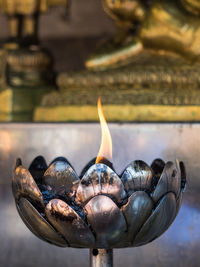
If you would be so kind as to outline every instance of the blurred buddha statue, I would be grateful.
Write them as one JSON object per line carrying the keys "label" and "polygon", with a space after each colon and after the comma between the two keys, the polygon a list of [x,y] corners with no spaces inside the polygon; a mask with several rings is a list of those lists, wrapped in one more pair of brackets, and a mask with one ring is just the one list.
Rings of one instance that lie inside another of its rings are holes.
{"label": "blurred buddha statue", "polygon": [[200,96],[199,92],[200,62],[200,0],[102,0],[104,9],[115,22],[119,33],[111,40],[103,40],[96,52],[86,63],[87,69],[79,71],[60,73],[57,78],[57,85],[59,89],[45,95],[35,111],[34,116],[34,121],[96,121],[95,113],[97,97],[102,97],[108,120],[113,121],[160,121],[200,121]]}
{"label": "blurred buddha statue", "polygon": [[167,53],[169,52],[178,55],[182,55],[186,60],[193,61],[200,61],[200,0],[102,0],[104,9],[109,16],[115,21],[118,31],[117,35],[111,40],[104,42],[91,57],[87,60],[86,65],[88,69],[105,69],[113,67],[117,67],[128,63],[145,48],[152,49],[158,52]]}
{"label": "blurred buddha statue", "polygon": [[18,45],[24,45],[22,46],[33,45],[38,44],[38,25],[39,15],[42,13],[47,12],[50,7],[60,5],[67,6],[69,2],[68,0],[0,0],[0,10],[7,15],[9,23],[10,37],[7,44],[9,48],[14,47]]}
{"label": "blurred buddha statue", "polygon": [[21,121],[32,120],[32,115],[34,108],[40,101],[43,95],[55,89],[55,75],[53,61],[51,54],[46,48],[41,45],[38,39],[38,26],[39,18],[42,13],[47,12],[50,7],[62,5],[66,5],[66,11],[68,11],[68,5],[70,0],[0,0],[0,10],[7,15],[10,32],[8,40],[4,44],[2,49],[6,55],[6,70],[5,75],[6,85],[0,92],[0,119],[7,121]]}

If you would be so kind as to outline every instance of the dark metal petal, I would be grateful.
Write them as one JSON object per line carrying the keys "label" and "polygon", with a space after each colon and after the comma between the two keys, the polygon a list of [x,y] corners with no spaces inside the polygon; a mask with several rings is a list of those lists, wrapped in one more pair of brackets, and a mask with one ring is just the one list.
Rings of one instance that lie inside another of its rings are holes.
{"label": "dark metal petal", "polygon": [[18,202],[20,197],[27,197],[33,201],[33,202],[41,207],[44,207],[43,198],[41,193],[36,183],[30,173],[26,168],[21,165],[15,169],[14,176],[12,180],[12,187],[14,196],[17,202]]}
{"label": "dark metal petal", "polygon": [[157,158],[159,159],[156,159],[152,162],[151,167],[154,172],[154,174],[161,174],[164,168],[165,164],[165,162],[161,159]]}
{"label": "dark metal petal", "polygon": [[156,202],[164,195],[169,192],[172,192],[178,197],[181,187],[181,180],[179,167],[178,162],[175,163],[171,162],[167,162],[162,173],[157,185],[152,195],[152,199]]}
{"label": "dark metal petal", "polygon": [[150,167],[144,162],[139,160],[135,161],[134,161],[130,164],[128,166],[123,173],[121,179],[124,185],[126,191],[130,193],[128,194],[131,195],[133,191],[138,190],[149,190],[151,189],[152,181],[152,171]]}
{"label": "dark metal petal", "polygon": [[56,229],[64,236],[70,245],[70,246],[75,247],[90,247],[90,248],[94,247],[95,241],[95,239],[91,231],[87,225],[82,219],[68,204],[61,200],[57,199],[54,199],[49,202],[47,206],[46,205],[45,213],[48,219],[55,228]]}
{"label": "dark metal petal", "polygon": [[22,165],[22,162],[21,158],[17,158],[15,161],[15,165],[14,170],[18,167]]}
{"label": "dark metal petal", "polygon": [[54,194],[65,195],[73,196],[74,192],[73,188],[75,183],[79,181],[79,179],[73,168],[71,166],[67,161],[62,160],[60,161],[54,161],[46,171],[42,179],[43,184],[47,185],[47,190]]}
{"label": "dark metal petal", "polygon": [[117,175],[111,168],[104,164],[99,163],[101,164],[96,164],[89,168],[89,169],[85,174],[80,183],[77,190],[76,198],[76,202],[81,205],[83,204],[93,197],[100,194],[103,194],[111,196],[116,201],[119,203],[123,202],[122,201],[126,196],[123,185],[120,178]]}
{"label": "dark metal petal", "polygon": [[87,215],[87,219],[92,228],[95,233],[96,239],[96,248],[110,248],[115,247],[115,245],[120,239],[120,238],[127,229],[125,218],[120,210],[112,200],[106,196],[100,195],[96,196],[89,201],[84,208]]}
{"label": "dark metal petal", "polygon": [[39,156],[35,158],[32,162],[29,168],[29,171],[34,178],[36,182],[41,182],[42,177],[45,172],[47,168],[47,164],[44,158],[45,157]]}
{"label": "dark metal petal", "polygon": [[145,223],[137,235],[134,241],[134,246],[140,246],[152,241],[166,231],[173,221],[175,217],[176,211],[176,199],[174,193],[168,193],[163,197],[158,205],[149,218]]}
{"label": "dark metal petal", "polygon": [[24,222],[31,232],[32,232],[37,236],[42,239],[46,241],[54,244],[58,246],[67,247],[68,245],[67,243],[54,229],[40,214],[27,199],[23,198],[21,198],[18,204],[18,210],[21,217]]}
{"label": "dark metal petal", "polygon": [[[88,170],[91,166],[95,164],[97,158],[96,157],[94,158],[88,162],[81,172],[80,177],[81,180],[84,175]],[[100,162],[97,163],[101,163],[106,165],[112,169],[113,170],[114,170],[113,165],[110,161],[103,157],[102,156]]]}
{"label": "dark metal petal", "polygon": [[[39,234],[30,224],[26,218],[23,214],[19,206],[20,205],[16,203],[16,207],[19,214],[21,218],[24,223],[33,234],[39,238],[43,240],[44,240]],[[20,201],[24,201],[24,199],[26,200],[25,198],[21,198]]]}
{"label": "dark metal petal", "polygon": [[53,164],[54,162],[61,161],[68,163],[70,165],[71,165],[67,159],[64,157],[61,156],[57,157],[53,160],[52,161],[49,165],[49,166]]}
{"label": "dark metal petal", "polygon": [[127,236],[128,240],[132,243],[136,235],[148,218],[151,214],[154,206],[153,203],[152,199],[143,191],[137,191],[132,194],[129,198],[128,203],[124,206],[122,207],[122,211],[126,219],[126,220],[128,227],[128,231]]}
{"label": "dark metal petal", "polygon": [[181,178],[181,187],[182,191],[184,191],[186,187],[186,183],[187,181],[186,176],[186,172],[184,163],[181,161],[180,164]]}
{"label": "dark metal petal", "polygon": [[176,217],[181,207],[183,195],[182,192],[179,194],[179,196],[177,200],[177,205],[176,212],[176,216],[174,217]]}
{"label": "dark metal petal", "polygon": [[153,186],[155,187],[157,184],[160,178],[161,174],[162,173],[165,166],[165,162],[161,159],[156,159],[152,162],[151,166],[153,173]]}

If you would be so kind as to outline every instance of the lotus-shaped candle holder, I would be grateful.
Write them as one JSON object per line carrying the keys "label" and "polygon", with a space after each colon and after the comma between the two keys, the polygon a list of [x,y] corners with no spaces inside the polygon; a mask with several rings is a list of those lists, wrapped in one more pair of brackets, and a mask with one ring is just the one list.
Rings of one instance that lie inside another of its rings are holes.
{"label": "lotus-shaped candle holder", "polygon": [[186,179],[184,164],[178,161],[165,163],[163,160],[159,159],[154,160],[151,166],[140,160],[131,162],[124,170],[121,175],[117,175],[110,162],[104,159],[104,163],[94,164],[96,160],[92,160],[83,170],[79,177],[67,159],[62,157],[56,158],[48,167],[44,158],[40,156],[35,158],[28,169],[23,166],[19,158],[16,162],[12,184],[13,192],[15,198],[17,209],[22,219],[31,232],[41,239],[58,246],[65,247],[100,249],[108,249],[139,246],[149,243],[166,231],[175,218],[180,208],[182,200],[182,192],[185,187]]}

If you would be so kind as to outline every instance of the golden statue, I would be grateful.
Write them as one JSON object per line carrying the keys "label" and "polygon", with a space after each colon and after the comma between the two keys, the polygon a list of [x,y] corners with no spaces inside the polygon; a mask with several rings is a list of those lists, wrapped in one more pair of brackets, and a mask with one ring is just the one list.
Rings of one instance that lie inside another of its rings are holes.
{"label": "golden statue", "polygon": [[0,51],[6,55],[6,71],[3,72],[5,78],[0,77],[0,120],[9,121],[21,121],[32,120],[32,114],[35,106],[39,104],[42,96],[55,88],[55,75],[53,67],[53,63],[51,54],[39,44],[38,35],[38,22],[40,14],[47,11],[51,7],[58,5],[66,5],[67,8],[70,0],[0,0],[0,10],[7,15],[9,23],[10,32],[10,36]]}
{"label": "golden statue", "polygon": [[88,59],[86,63],[87,69],[79,72],[67,72],[59,74],[57,78],[58,91],[51,92],[43,97],[40,107],[35,110],[34,121],[97,121],[96,102],[99,94],[102,98],[106,115],[108,121],[200,121],[200,96],[199,92],[200,62],[200,0],[102,0],[105,11],[115,22],[118,28],[118,33],[112,40],[104,41],[93,56]]}
{"label": "golden statue", "polygon": [[9,43],[13,43],[21,45],[27,45],[38,44],[38,20],[41,13],[47,12],[50,7],[53,6],[60,5],[67,6],[69,2],[68,0],[0,0],[0,9],[7,15],[9,22],[10,34]]}
{"label": "golden statue", "polygon": [[186,60],[193,61],[200,61],[200,0],[131,0],[102,0],[104,9],[115,22],[119,30],[117,36],[115,36],[113,40],[105,43],[97,49],[96,53],[89,58],[86,63],[87,68],[94,69],[106,69],[115,66],[125,65],[130,61],[145,48],[155,49],[157,52],[161,51],[166,53],[169,51],[184,56]]}

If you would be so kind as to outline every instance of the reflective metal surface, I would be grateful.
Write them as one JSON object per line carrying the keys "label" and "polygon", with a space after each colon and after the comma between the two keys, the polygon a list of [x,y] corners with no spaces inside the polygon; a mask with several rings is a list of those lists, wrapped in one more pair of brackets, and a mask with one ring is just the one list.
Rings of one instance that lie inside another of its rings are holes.
{"label": "reflective metal surface", "polygon": [[90,252],[90,266],[93,267],[112,267],[113,265],[113,252],[110,248],[110,250],[102,249],[97,250],[95,249],[91,249]]}
{"label": "reflective metal surface", "polygon": [[[17,214],[11,194],[10,187],[14,158],[18,155],[25,159],[24,164],[28,165],[34,157],[40,154],[44,155],[49,162],[57,155],[66,155],[72,164],[79,172],[87,162],[97,154],[100,141],[100,130],[98,124],[0,124],[0,167],[1,171],[0,202],[0,237],[1,241],[0,252],[0,266],[64,266],[88,266],[88,250],[61,249],[47,244],[34,237],[25,227]],[[160,157],[166,160],[178,158],[185,162],[189,180],[182,207],[174,223],[163,236],[152,243],[143,247],[119,250],[114,250],[114,266],[133,266],[133,264],[141,266],[198,266],[200,257],[198,252],[200,248],[200,200],[199,196],[200,180],[198,175],[200,170],[199,161],[200,149],[198,145],[200,141],[200,124],[121,124],[110,124],[114,145],[114,157],[113,162],[115,168],[119,174],[132,159],[142,159],[149,164],[155,158]]]}

